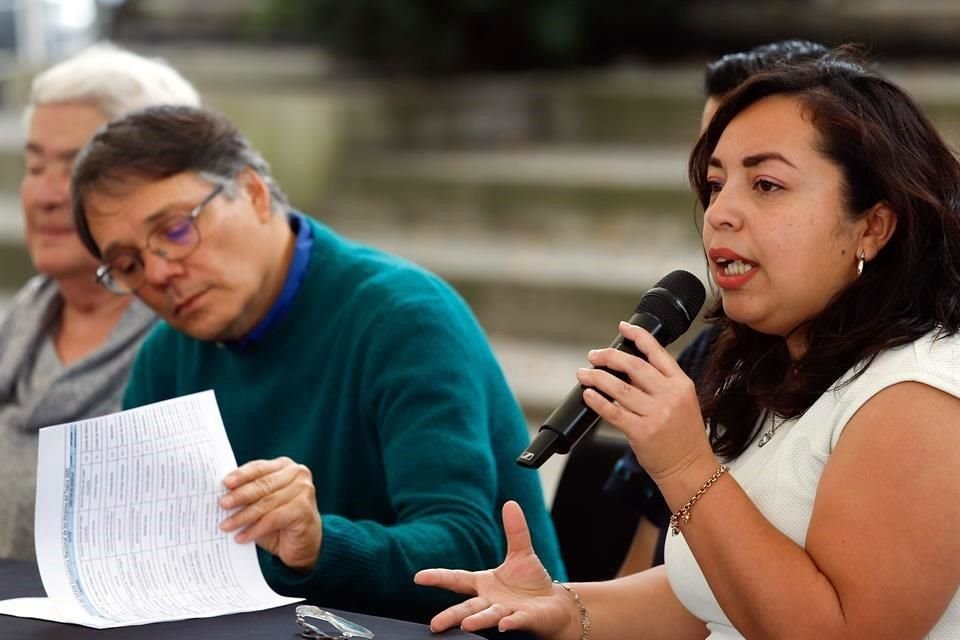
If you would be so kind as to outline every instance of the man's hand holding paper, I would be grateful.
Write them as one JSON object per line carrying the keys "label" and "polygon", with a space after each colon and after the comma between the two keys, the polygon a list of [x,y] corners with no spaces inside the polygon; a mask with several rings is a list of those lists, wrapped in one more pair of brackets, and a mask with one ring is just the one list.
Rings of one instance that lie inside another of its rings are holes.
{"label": "man's hand holding paper", "polygon": [[229,491],[219,502],[227,510],[238,509],[219,525],[222,530],[228,532],[238,531],[235,538],[240,543],[253,541],[277,557],[288,567],[306,573],[313,569],[320,550],[322,535],[322,521],[317,507],[315,490],[310,469],[284,456],[270,460],[253,460],[224,477],[224,484]]}

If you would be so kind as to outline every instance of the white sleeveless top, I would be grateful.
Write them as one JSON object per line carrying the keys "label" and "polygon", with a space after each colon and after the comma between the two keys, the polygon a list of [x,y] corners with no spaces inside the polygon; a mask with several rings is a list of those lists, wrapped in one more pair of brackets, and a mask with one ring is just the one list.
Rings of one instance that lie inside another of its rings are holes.
{"label": "white sleeveless top", "polygon": [[[960,398],[960,336],[953,336],[934,341],[929,333],[911,344],[879,354],[863,374],[850,384],[826,393],[799,419],[788,421],[778,428],[774,437],[760,449],[753,441],[740,456],[728,464],[732,475],[767,519],[797,544],[804,545],[820,477],[846,424],[858,409],[877,392],[898,382],[917,381]],[[743,639],[720,608],[682,534],[676,536],[668,535],[665,550],[665,560],[670,584],[679,599],[688,610],[707,624],[710,640]],[[960,639],[960,592],[958,590],[941,618],[926,638],[932,640]],[[771,427],[769,419],[759,433],[765,432]],[[959,415],[957,437],[960,438]]]}

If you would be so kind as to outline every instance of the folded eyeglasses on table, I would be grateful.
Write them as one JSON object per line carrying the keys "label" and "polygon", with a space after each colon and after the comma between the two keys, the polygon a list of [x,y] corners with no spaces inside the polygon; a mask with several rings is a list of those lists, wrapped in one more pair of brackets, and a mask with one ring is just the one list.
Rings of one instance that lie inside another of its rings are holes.
{"label": "folded eyeglasses on table", "polygon": [[362,626],[313,605],[298,605],[296,609],[296,621],[302,628],[300,635],[305,638],[320,640],[346,640],[356,638],[370,640],[374,639],[374,633]]}

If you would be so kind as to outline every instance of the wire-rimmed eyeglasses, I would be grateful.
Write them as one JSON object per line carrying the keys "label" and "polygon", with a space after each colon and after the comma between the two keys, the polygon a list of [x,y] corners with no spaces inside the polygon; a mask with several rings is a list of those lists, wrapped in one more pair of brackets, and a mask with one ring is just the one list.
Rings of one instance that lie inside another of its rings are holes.
{"label": "wire-rimmed eyeglasses", "polygon": [[[225,189],[225,184],[217,184],[212,191],[187,214],[167,221],[148,235],[145,250],[168,261],[176,261],[185,259],[194,251],[201,241],[201,236],[196,223],[197,217],[212,200]],[[98,284],[116,295],[127,295],[133,293],[142,286],[146,279],[141,250],[131,249],[122,251],[97,268],[95,278]]]}
{"label": "wire-rimmed eyeglasses", "polygon": [[[306,638],[317,640],[345,640],[356,638],[370,640],[374,639],[374,633],[362,626],[313,605],[298,605],[296,609],[296,621],[302,628],[300,635]],[[335,635],[324,631],[318,623],[326,623],[336,631]]]}

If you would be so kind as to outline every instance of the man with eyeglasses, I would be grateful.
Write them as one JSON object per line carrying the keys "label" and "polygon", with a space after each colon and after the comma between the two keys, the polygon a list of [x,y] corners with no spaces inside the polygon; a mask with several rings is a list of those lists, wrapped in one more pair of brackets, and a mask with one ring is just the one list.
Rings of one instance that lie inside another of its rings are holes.
{"label": "man with eyeglasses", "polygon": [[[199,245],[200,235],[196,219],[207,204],[224,190],[226,184],[220,183],[215,185],[208,195],[184,216],[176,216],[152,231],[146,238],[146,249],[157,256],[169,260],[183,260]],[[117,251],[108,264],[102,264],[97,267],[95,274],[95,281],[109,292],[119,296],[124,296],[135,293],[146,281],[143,262],[137,249]]]}
{"label": "man with eyeglasses", "polygon": [[155,107],[114,122],[96,135],[78,159],[72,181],[75,222],[88,249],[102,262],[96,277],[110,292],[134,294],[165,319],[146,341],[134,365],[124,403],[128,407],[213,388],[240,467],[226,477],[225,509],[239,509],[221,525],[241,542],[256,541],[267,581],[281,593],[304,596],[324,606],[423,621],[450,602],[437,592],[414,585],[411,578],[419,569],[453,563],[478,569],[498,560],[505,547],[498,528],[500,505],[512,498],[526,507],[537,548],[554,577],[564,577],[557,544],[537,476],[514,465],[514,457],[528,442],[525,422],[481,330],[464,302],[439,278],[413,265],[340,237],[325,226],[292,210],[261,158],[226,118],[202,109]]}

